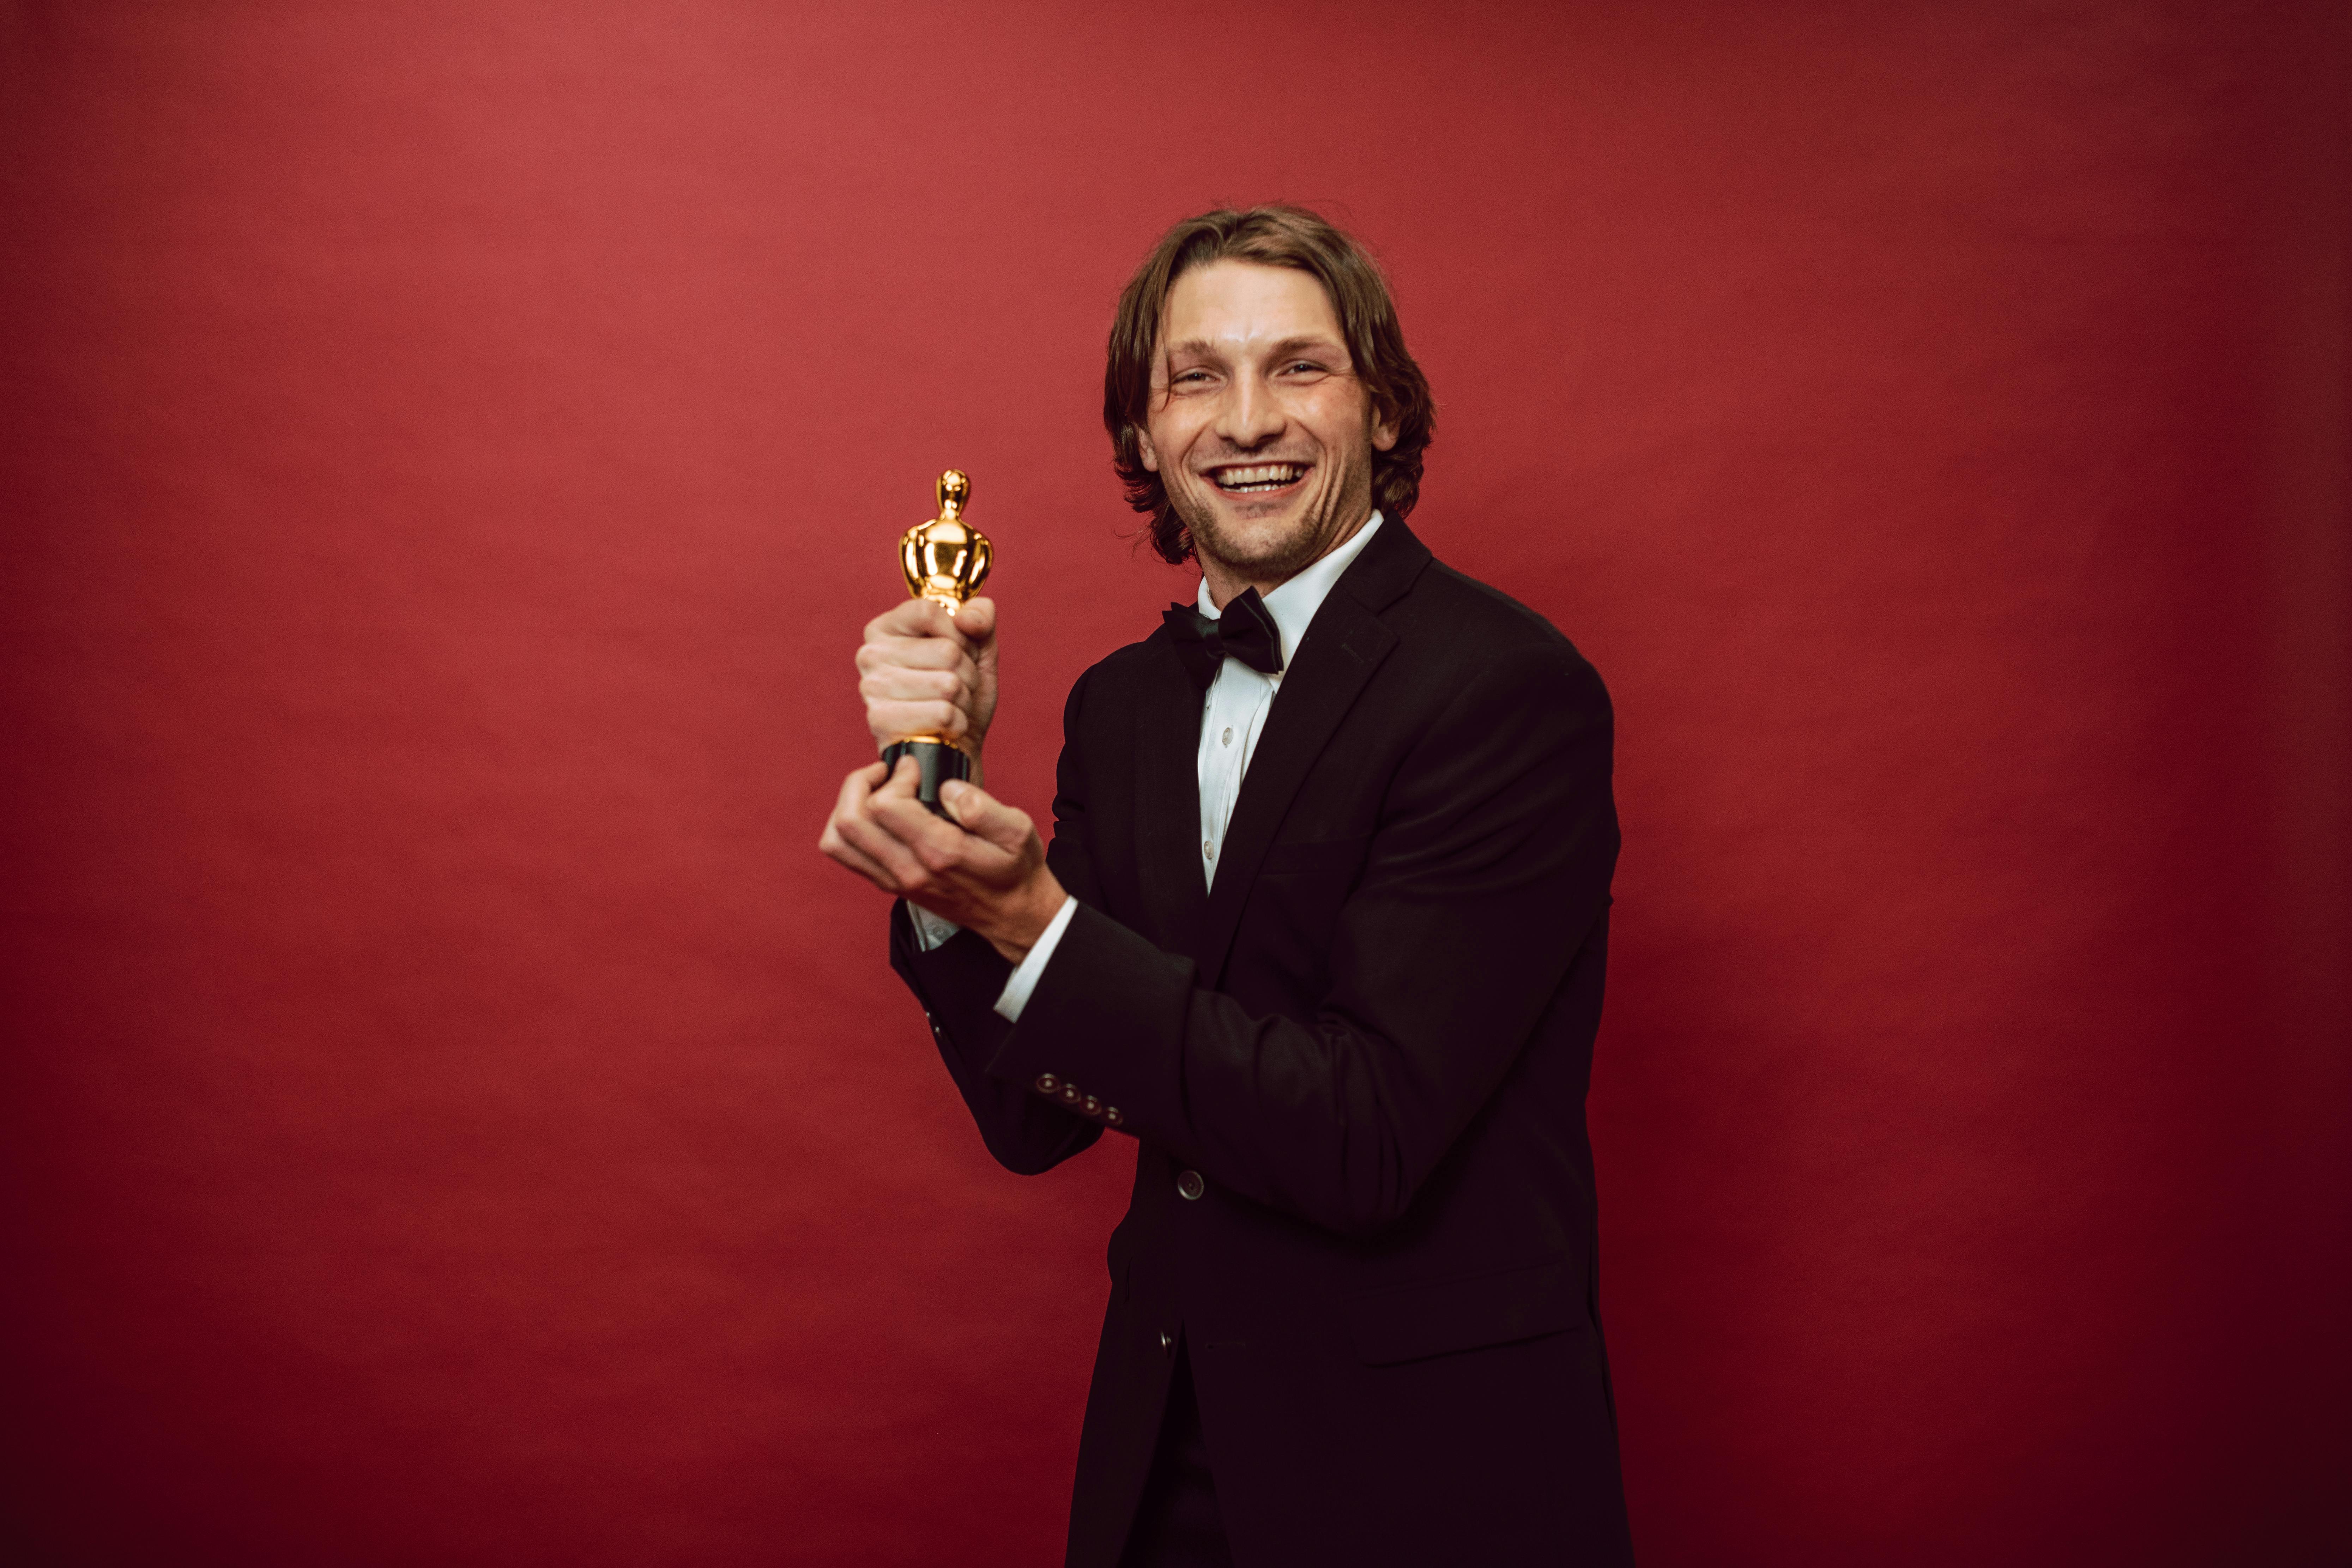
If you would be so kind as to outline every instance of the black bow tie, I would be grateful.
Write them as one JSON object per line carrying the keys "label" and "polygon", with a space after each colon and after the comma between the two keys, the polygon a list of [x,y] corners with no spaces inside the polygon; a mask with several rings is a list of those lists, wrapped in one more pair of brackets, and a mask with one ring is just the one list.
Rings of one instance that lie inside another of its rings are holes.
{"label": "black bow tie", "polygon": [[1197,687],[1206,692],[1228,656],[1270,676],[1284,667],[1279,631],[1255,587],[1239,595],[1223,607],[1222,618],[1211,618],[1187,604],[1173,604],[1163,616],[1176,651]]}

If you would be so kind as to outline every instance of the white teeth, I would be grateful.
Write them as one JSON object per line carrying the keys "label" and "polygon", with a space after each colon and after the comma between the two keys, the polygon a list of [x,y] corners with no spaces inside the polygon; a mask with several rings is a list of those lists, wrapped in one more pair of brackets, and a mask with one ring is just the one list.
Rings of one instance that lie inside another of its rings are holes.
{"label": "white teeth", "polygon": [[1303,465],[1282,463],[1220,469],[1213,477],[1216,484],[1228,490],[1242,490],[1280,488],[1296,481],[1306,470]]}

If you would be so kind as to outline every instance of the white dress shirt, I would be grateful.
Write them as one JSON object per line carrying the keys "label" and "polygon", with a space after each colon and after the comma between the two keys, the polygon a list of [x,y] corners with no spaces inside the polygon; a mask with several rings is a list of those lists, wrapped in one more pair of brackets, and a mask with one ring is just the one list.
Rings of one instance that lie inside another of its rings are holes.
{"label": "white dress shirt", "polygon": [[[1205,883],[1213,888],[1216,864],[1251,758],[1271,711],[1283,675],[1266,675],[1233,658],[1225,658],[1204,698],[1197,759],[1202,863]],[[1383,520],[1378,510],[1351,538],[1266,595],[1262,601],[1277,628],[1285,672],[1332,585],[1368,544]],[[1045,970],[1077,906],[1075,897],[1068,898],[1008,980],[993,1007],[999,1015],[1015,1023]],[[961,928],[909,903],[917,937],[926,951],[939,946]],[[1213,619],[1222,616],[1203,580],[1196,599],[1200,613]]]}

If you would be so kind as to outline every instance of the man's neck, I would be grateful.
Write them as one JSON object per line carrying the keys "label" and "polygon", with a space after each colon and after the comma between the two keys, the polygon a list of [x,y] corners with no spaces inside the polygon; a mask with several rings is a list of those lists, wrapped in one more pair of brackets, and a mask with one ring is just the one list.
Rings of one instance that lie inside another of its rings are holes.
{"label": "man's neck", "polygon": [[1196,549],[1196,556],[1212,603],[1221,611],[1234,598],[1248,589],[1255,588],[1262,598],[1344,545],[1362,530],[1372,515],[1369,505],[1362,517],[1330,539],[1316,555],[1287,571],[1270,576],[1254,575],[1252,567],[1228,565]]}

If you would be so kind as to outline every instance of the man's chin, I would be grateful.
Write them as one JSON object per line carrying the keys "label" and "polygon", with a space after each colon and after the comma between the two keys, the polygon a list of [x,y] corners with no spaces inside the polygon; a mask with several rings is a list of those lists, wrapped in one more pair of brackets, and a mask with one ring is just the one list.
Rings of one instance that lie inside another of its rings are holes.
{"label": "man's chin", "polygon": [[1196,529],[1192,534],[1196,552],[1212,560],[1227,572],[1248,580],[1265,581],[1287,578],[1309,564],[1318,552],[1311,537],[1297,534],[1273,539],[1236,540],[1214,531],[1205,533]]}
{"label": "man's chin", "polygon": [[1243,552],[1279,547],[1279,543],[1308,531],[1304,508],[1294,499],[1280,504],[1245,503],[1222,498],[1209,505],[1204,514],[1190,521],[1196,533],[1203,533]]}

